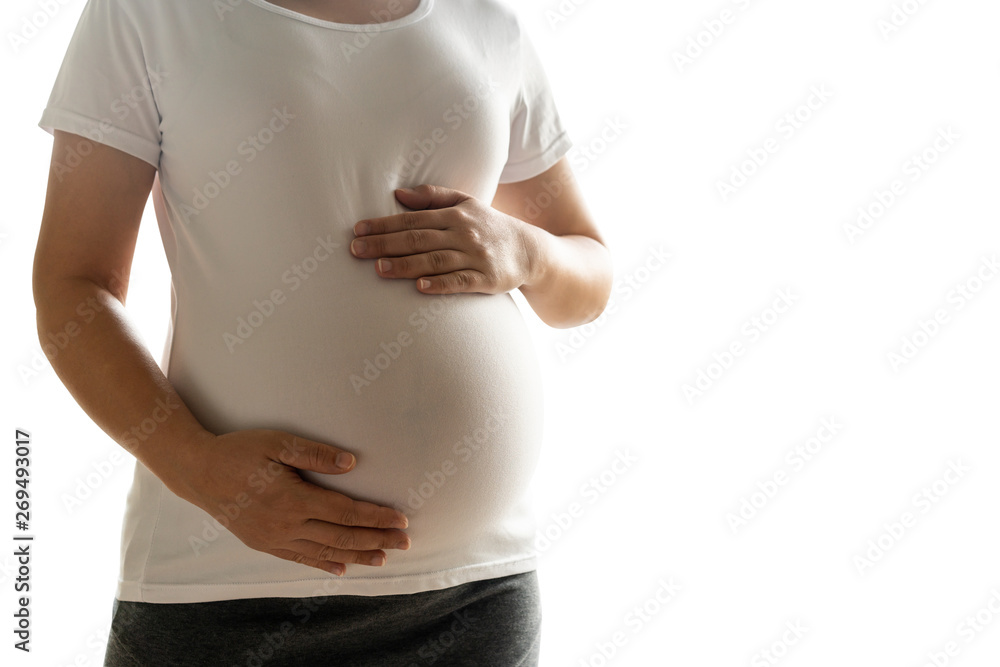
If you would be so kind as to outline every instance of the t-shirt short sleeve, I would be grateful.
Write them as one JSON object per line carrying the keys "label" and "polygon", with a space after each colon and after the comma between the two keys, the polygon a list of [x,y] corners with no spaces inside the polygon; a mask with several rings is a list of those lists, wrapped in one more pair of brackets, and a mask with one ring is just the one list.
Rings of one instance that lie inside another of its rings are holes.
{"label": "t-shirt short sleeve", "polygon": [[543,172],[555,164],[572,147],[572,142],[560,119],[548,79],[536,50],[528,34],[521,27],[519,40],[520,66],[519,71],[520,81],[515,110],[511,122],[508,160],[501,173],[499,183],[517,182],[531,178]]}
{"label": "t-shirt short sleeve", "polygon": [[88,0],[84,7],[38,125],[49,133],[56,129],[73,133],[115,148],[158,166],[160,154],[160,117],[155,101],[156,85],[166,73],[148,70],[139,31],[135,22],[120,0]]}

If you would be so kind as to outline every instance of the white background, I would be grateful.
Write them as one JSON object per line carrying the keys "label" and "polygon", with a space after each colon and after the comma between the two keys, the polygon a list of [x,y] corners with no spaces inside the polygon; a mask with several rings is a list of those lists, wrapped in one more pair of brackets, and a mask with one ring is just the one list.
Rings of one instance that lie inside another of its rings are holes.
{"label": "white background", "polygon": [[[608,1],[518,2],[577,148],[571,155],[587,200],[615,257],[615,307],[592,326],[557,331],[541,324],[519,296],[545,372],[546,440],[536,482],[544,620],[542,665],[905,665],[943,664],[977,667],[1000,661],[1000,439],[998,435],[1000,284],[983,260],[1000,259],[997,198],[1000,49],[1000,5],[984,0],[803,2],[792,0],[615,3]],[[0,632],[4,664],[100,665],[117,577],[121,517],[133,463],[108,464],[118,447],[79,409],[46,362],[35,376],[22,373],[39,353],[29,276],[45,193],[52,138],[36,125],[84,2],[69,0],[19,49],[9,42],[43,3],[11,0],[2,9],[5,159],[1,162],[0,263],[3,289],[0,514],[13,522],[13,432],[19,427],[32,433],[32,654],[13,649],[13,527],[0,529]],[[169,302],[169,280],[151,204],[140,233],[127,307],[157,360],[161,353]],[[905,188],[860,234],[848,234],[860,207],[873,209],[895,179]],[[112,470],[72,512],[63,500],[100,467]],[[825,438],[801,467],[786,457],[819,433]],[[714,376],[693,401],[683,391],[701,372]],[[724,199],[718,188],[742,168],[750,176]],[[746,161],[773,137],[777,147],[760,167]],[[735,341],[744,348],[726,367],[712,366]],[[920,329],[940,308],[948,320],[927,336]],[[768,312],[782,289],[793,297],[784,313]],[[770,322],[754,341],[747,333],[755,317]],[[662,580],[677,586],[672,598],[658,602]],[[745,499],[756,513],[733,529]],[[615,456],[627,452],[636,462],[614,471]],[[825,419],[841,425],[832,438],[819,428]],[[783,130],[789,113],[800,115],[794,134]],[[904,358],[904,337],[920,346]],[[709,28],[725,9],[731,22]],[[664,264],[653,261],[653,250],[671,255]],[[776,472],[787,476],[763,495]],[[889,532],[909,512],[915,521]]]}

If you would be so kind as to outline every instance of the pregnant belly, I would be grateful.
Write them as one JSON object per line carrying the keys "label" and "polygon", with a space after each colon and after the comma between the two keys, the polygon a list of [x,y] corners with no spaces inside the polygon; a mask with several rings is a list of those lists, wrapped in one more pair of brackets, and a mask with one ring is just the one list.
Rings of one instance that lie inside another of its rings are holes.
{"label": "pregnant belly", "polygon": [[222,333],[235,328],[237,309],[206,308],[196,295],[179,295],[168,376],[197,418],[215,434],[250,428],[273,428],[349,450],[358,457],[355,469],[341,476],[302,471],[304,479],[351,497],[397,508],[409,517],[412,544],[407,558],[454,549],[524,510],[523,500],[537,461],[542,433],[542,393],[540,372],[531,340],[515,302],[508,294],[425,295],[417,291],[412,280],[383,280],[372,273],[350,289],[316,280],[278,305],[230,351]]}

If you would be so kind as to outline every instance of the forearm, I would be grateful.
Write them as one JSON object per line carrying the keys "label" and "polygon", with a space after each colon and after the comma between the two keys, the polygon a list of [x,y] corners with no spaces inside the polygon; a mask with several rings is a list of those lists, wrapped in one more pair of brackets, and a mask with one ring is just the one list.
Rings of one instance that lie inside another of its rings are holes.
{"label": "forearm", "polygon": [[[88,279],[50,279],[35,289],[36,315],[39,338],[57,375],[80,406],[97,425],[174,490],[178,471],[188,464],[193,449],[211,437],[185,405],[149,353],[128,317],[124,305],[108,291]],[[59,345],[54,344],[50,334],[59,338]]]}
{"label": "forearm", "polygon": [[528,303],[541,320],[555,328],[570,328],[591,322],[603,312],[610,296],[613,278],[613,267],[609,250],[595,239],[585,236],[572,234],[557,236],[526,222],[526,248],[530,258],[531,274],[526,282],[519,288]]}

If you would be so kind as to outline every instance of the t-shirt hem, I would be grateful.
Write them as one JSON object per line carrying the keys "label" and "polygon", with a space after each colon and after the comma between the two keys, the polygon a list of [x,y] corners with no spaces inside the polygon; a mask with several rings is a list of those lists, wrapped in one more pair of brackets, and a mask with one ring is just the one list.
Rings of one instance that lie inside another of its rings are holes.
{"label": "t-shirt hem", "polygon": [[567,130],[563,130],[549,145],[543,152],[529,159],[506,164],[502,171],[498,182],[501,184],[517,182],[529,179],[542,173],[552,166],[572,148],[572,141]]}
{"label": "t-shirt hem", "polygon": [[70,132],[87,138],[95,142],[107,145],[141,159],[158,168],[161,149],[159,145],[145,138],[109,123],[107,119],[98,120],[60,108],[46,107],[43,111],[38,126],[54,136],[54,129]]}
{"label": "t-shirt hem", "polygon": [[[155,603],[190,603],[255,598],[297,598],[336,595],[374,596],[416,593],[447,588],[475,581],[529,572],[537,569],[537,554],[498,563],[480,564],[427,573],[394,577],[366,577],[362,576],[341,578],[334,575],[289,581],[220,583],[216,584],[159,584],[119,579],[115,598],[120,600]],[[367,567],[349,564],[349,567]]]}

